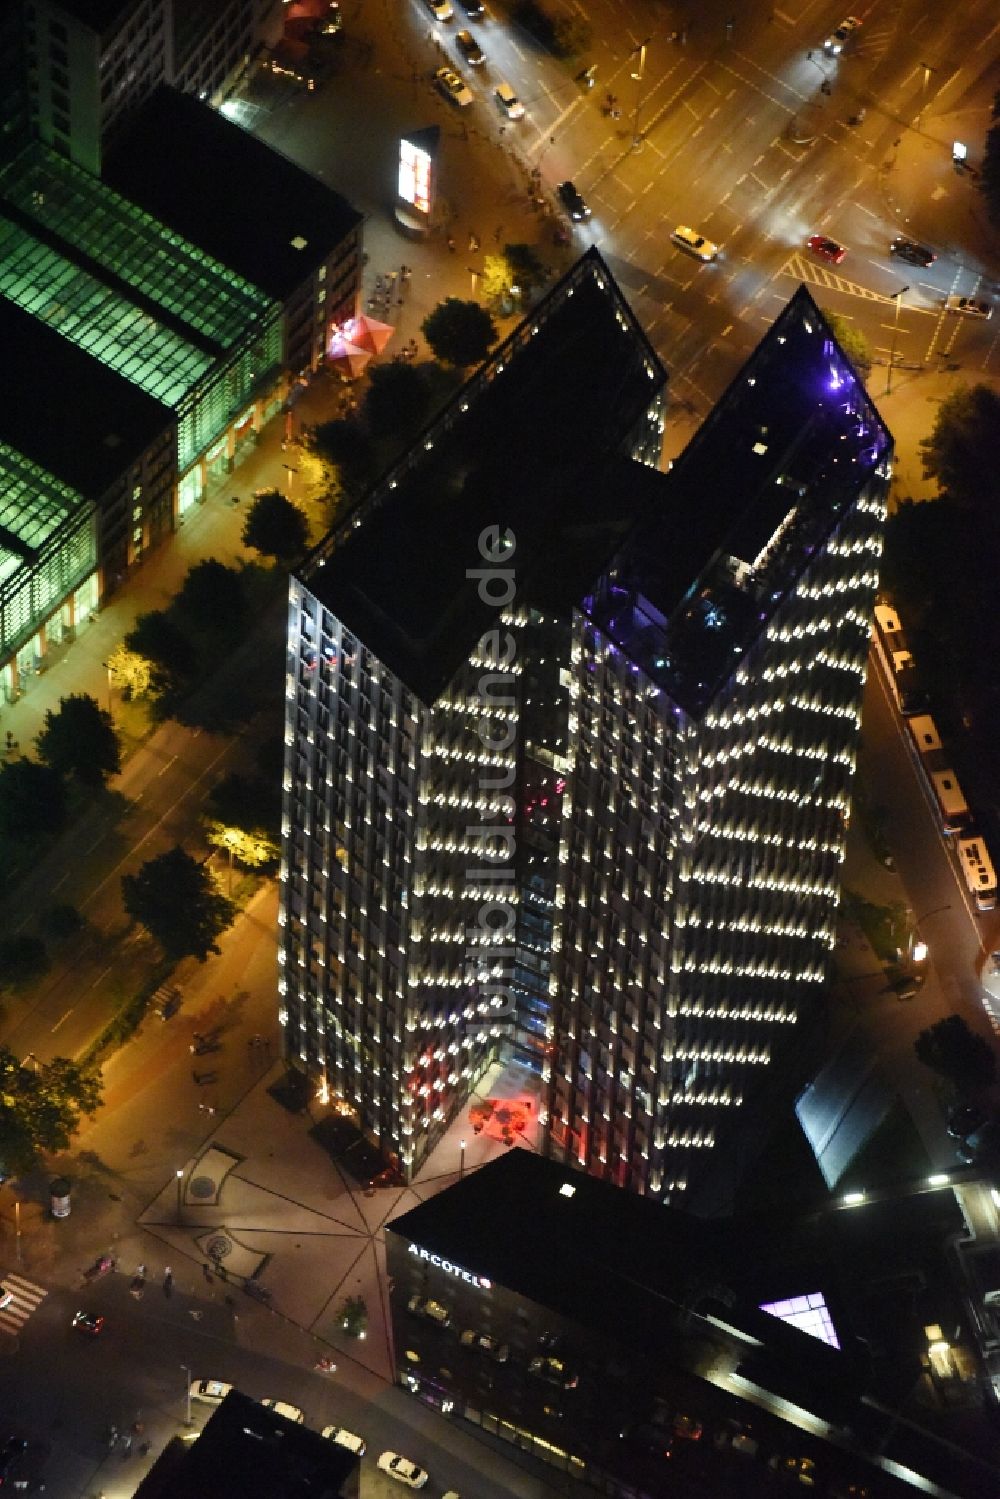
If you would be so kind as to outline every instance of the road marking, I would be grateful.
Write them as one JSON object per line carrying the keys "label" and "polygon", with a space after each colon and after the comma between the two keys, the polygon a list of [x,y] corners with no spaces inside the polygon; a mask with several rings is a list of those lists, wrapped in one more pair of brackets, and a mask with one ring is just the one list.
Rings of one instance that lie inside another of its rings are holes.
{"label": "road marking", "polygon": [[3,1276],[0,1282],[5,1290],[13,1294],[14,1300],[6,1307],[0,1310],[0,1328],[12,1334],[16,1334],[49,1293],[46,1289],[14,1273]]}
{"label": "road marking", "polygon": [[157,774],[157,778],[158,778],[168,771],[177,760],[179,758],[175,753],[163,766]]}
{"label": "road marking", "polygon": [[55,1034],[72,1012],[73,1007],[71,1006],[61,1017],[51,1029],[50,1034]]}

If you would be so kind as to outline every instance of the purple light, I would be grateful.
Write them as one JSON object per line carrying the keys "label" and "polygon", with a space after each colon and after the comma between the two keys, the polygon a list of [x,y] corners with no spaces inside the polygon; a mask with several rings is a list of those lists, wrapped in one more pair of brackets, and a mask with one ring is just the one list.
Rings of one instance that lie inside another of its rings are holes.
{"label": "purple light", "polygon": [[760,1305],[760,1310],[792,1325],[838,1350],[841,1346],[822,1293],[812,1293]]}

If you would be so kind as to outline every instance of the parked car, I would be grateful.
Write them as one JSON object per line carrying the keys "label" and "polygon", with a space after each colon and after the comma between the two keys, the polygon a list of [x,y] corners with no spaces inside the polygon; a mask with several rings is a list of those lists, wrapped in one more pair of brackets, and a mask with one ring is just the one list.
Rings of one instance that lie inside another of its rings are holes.
{"label": "parked car", "polygon": [[513,89],[508,83],[502,81],[494,88],[494,98],[501,110],[508,119],[515,120],[523,118],[525,113],[524,107]]}
{"label": "parked car", "polygon": [[573,220],[580,221],[588,219],[591,215],[591,210],[571,180],[567,180],[557,186],[557,195]]}
{"label": "parked car", "polygon": [[377,1460],[377,1467],[401,1483],[413,1489],[422,1489],[429,1481],[429,1474],[407,1458],[390,1451],[384,1451]]}
{"label": "parked car", "polygon": [[817,1478],[815,1462],[807,1457],[784,1456],[776,1454],[769,1459],[768,1466],[772,1469],[795,1479],[801,1484],[807,1487],[815,1487]]}
{"label": "parked car", "polygon": [[0,1283],[0,1310],[4,1309],[12,1303],[14,1299],[14,1293],[7,1288],[4,1284]]}
{"label": "parked car", "polygon": [[192,1400],[218,1405],[223,1401],[233,1388],[231,1384],[209,1379],[204,1379],[197,1381],[192,1381],[189,1392]]}
{"label": "parked car", "polygon": [[473,103],[473,95],[464,80],[451,67],[443,66],[435,71],[434,77],[436,87],[451,103],[459,107],[467,107]]}
{"label": "parked car", "polygon": [[483,51],[470,31],[465,28],[457,32],[455,39],[456,47],[462,54],[471,66],[480,66],[485,60]]}
{"label": "parked car", "polygon": [[825,51],[833,55],[839,55],[851,39],[853,35],[863,24],[861,19],[849,14],[840,24],[825,40],[823,46]]}
{"label": "parked car", "polygon": [[258,1402],[264,1407],[296,1424],[304,1424],[305,1418],[302,1410],[291,1404],[269,1397]]}
{"label": "parked car", "polygon": [[945,300],[945,308],[960,315],[984,319],[992,318],[993,306],[987,301],[970,297],[954,295],[949,295]]}
{"label": "parked car", "polygon": [[105,1323],[105,1316],[94,1313],[80,1310],[74,1314],[71,1325],[76,1330],[87,1336],[96,1337],[101,1333]]}
{"label": "parked car", "polygon": [[343,1447],[359,1456],[363,1456],[367,1449],[365,1439],[343,1428],[333,1425],[328,1425],[321,1430],[324,1437]]}
{"label": "parked car", "polygon": [[425,0],[425,4],[434,16],[436,20],[446,22],[452,19],[454,13],[452,7],[451,0]]}
{"label": "parked car", "polygon": [[838,266],[845,258],[847,252],[845,247],[827,236],[818,234],[810,237],[806,243],[808,248],[818,257]]}
{"label": "parked car", "polygon": [[925,268],[931,266],[937,259],[936,253],[918,243],[901,236],[896,236],[890,243],[889,252],[891,256],[901,259],[910,264]]}
{"label": "parked car", "polygon": [[459,0],[460,5],[467,15],[472,19],[482,19],[485,15],[485,9],[480,0]]}

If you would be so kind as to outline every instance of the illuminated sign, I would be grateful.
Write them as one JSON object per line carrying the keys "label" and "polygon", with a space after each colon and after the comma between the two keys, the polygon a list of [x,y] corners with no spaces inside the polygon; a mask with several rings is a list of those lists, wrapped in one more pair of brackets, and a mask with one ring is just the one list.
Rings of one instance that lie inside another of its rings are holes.
{"label": "illuminated sign", "polygon": [[398,192],[401,199],[424,215],[430,213],[431,192],[432,157],[429,153],[406,139],[401,139],[398,178]]}
{"label": "illuminated sign", "polygon": [[492,1283],[489,1279],[474,1274],[446,1259],[414,1244],[410,1243],[408,1247],[408,1253],[464,1281],[481,1289],[488,1290],[492,1288]]}

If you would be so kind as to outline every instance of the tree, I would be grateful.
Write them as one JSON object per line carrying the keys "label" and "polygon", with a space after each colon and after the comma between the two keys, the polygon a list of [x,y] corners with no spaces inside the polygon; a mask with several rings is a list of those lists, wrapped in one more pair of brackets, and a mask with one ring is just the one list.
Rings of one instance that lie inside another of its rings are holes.
{"label": "tree", "polygon": [[871,348],[866,337],[854,325],[848,318],[836,313],[826,313],[826,319],[840,348],[852,365],[860,381],[865,384],[871,372],[872,362]]}
{"label": "tree", "polygon": [[558,57],[565,58],[577,55],[590,44],[591,32],[589,24],[580,18],[563,13],[553,14],[542,4],[542,0],[515,0],[511,12],[513,19],[544,47]]}
{"label": "tree", "polygon": [[173,960],[192,954],[204,963],[209,952],[218,952],[217,937],[231,921],[235,912],[231,902],[217,890],[210,870],[176,846],[167,852],[146,862],[136,874],[122,876],[122,891],[125,908],[129,916],[142,924],[159,943],[166,957]]}
{"label": "tree", "polygon": [[533,246],[521,243],[514,243],[503,246],[503,257],[515,282],[524,294],[529,294],[541,289],[549,279],[549,270],[539,257]]}
{"label": "tree", "polygon": [[247,601],[244,580],[240,571],[213,558],[208,558],[197,563],[189,569],[182,587],[175,600],[175,606],[195,624],[215,630],[230,630],[241,621],[247,610]]}
{"label": "tree", "polygon": [[335,420],[318,425],[312,433],[312,443],[315,450],[336,472],[337,482],[342,493],[349,502],[356,502],[374,480],[376,468],[374,451],[371,440],[359,422],[352,420]]}
{"label": "tree", "polygon": [[48,968],[48,955],[43,940],[24,934],[15,934],[0,938],[0,988],[14,988],[32,982]]}
{"label": "tree", "polygon": [[338,1313],[342,1328],[350,1336],[356,1338],[364,1338],[367,1330],[367,1309],[364,1297],[360,1295],[353,1295],[345,1298],[341,1305]]}
{"label": "tree", "polygon": [[[978,186],[986,202],[988,219],[995,226],[1000,226],[1000,124],[994,124],[986,134],[983,159]],[[994,100],[994,111],[1000,98],[999,93]]]}
{"label": "tree", "polygon": [[85,919],[74,905],[65,902],[55,904],[42,913],[40,924],[49,937],[58,942],[73,936],[80,932],[86,924]]}
{"label": "tree", "polygon": [[[962,576],[969,577],[970,547],[975,545],[968,517],[947,497],[929,501],[901,500],[887,518],[880,583],[909,618],[919,620],[936,613],[941,600],[952,598]],[[944,615],[956,619],[955,612],[949,603]]]}
{"label": "tree", "polygon": [[258,495],[248,509],[242,532],[243,545],[266,556],[282,560],[295,560],[304,553],[308,544],[308,523],[303,512],[275,488]]}
{"label": "tree", "polygon": [[121,643],[109,654],[106,664],[109,675],[109,684],[120,691],[123,697],[133,699],[141,698],[151,690],[154,670],[153,661]]}
{"label": "tree", "polygon": [[45,1067],[27,1068],[7,1047],[0,1048],[0,1163],[10,1173],[21,1174],[35,1166],[41,1153],[66,1150],[83,1114],[91,1117],[101,1104],[101,1087],[97,1076],[65,1058],[56,1058]]}
{"label": "tree", "polygon": [[210,820],[251,833],[261,833],[276,839],[280,836],[281,816],[281,784],[282,762],[279,761],[273,781],[261,775],[245,777],[233,772],[227,775],[212,788],[206,800],[206,814]]}
{"label": "tree", "polygon": [[187,638],[165,611],[154,611],[138,616],[135,627],[125,638],[125,648],[144,657],[151,663],[151,681],[154,690],[161,693],[176,688],[183,680],[193,676],[196,663],[194,651]]}
{"label": "tree", "polygon": [[362,404],[362,419],[373,438],[404,438],[415,434],[426,422],[430,409],[430,389],[426,375],[420,368],[411,364],[393,362],[374,366],[370,371],[368,388]]}
{"label": "tree", "polygon": [[36,738],[38,752],[43,761],[61,774],[74,777],[84,785],[103,786],[108,778],[121,770],[120,743],[111,714],[102,709],[94,698],[87,694],[74,694],[60,699],[58,712],[46,711],[43,728]]}
{"label": "tree", "polygon": [[931,435],[920,442],[925,475],[935,477],[942,490],[961,506],[975,512],[980,520],[997,525],[1000,496],[1000,396],[986,385],[958,387],[940,402]]}
{"label": "tree", "polygon": [[206,840],[216,847],[229,853],[230,857],[245,868],[260,868],[277,860],[280,850],[278,840],[261,830],[247,830],[212,820],[206,820]]}
{"label": "tree", "polygon": [[914,1045],[918,1059],[932,1070],[950,1079],[962,1089],[987,1086],[993,1082],[996,1074],[996,1057],[988,1042],[981,1036],[973,1032],[959,1015],[952,1014],[919,1033]]}
{"label": "tree", "polygon": [[465,368],[483,361],[499,335],[489,312],[475,302],[448,297],[431,312],[422,324],[422,331],[436,358],[459,368]]}
{"label": "tree", "polygon": [[0,766],[0,832],[14,836],[59,830],[65,822],[65,791],[62,777],[52,767],[27,759]]}

